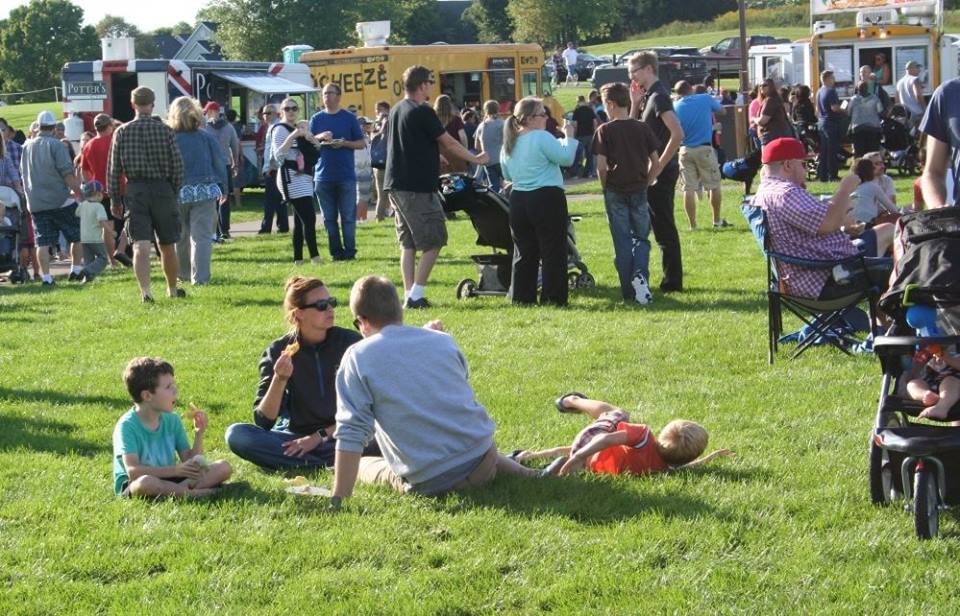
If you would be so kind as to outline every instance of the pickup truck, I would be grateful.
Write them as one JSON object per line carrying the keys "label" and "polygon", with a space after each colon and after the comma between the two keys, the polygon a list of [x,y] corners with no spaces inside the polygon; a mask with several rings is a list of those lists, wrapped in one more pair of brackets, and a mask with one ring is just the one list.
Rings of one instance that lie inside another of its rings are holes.
{"label": "pickup truck", "polygon": [[[707,60],[708,69],[716,68],[721,76],[738,76],[740,69],[740,37],[726,37],[714,45],[702,48],[700,52]],[[787,39],[779,38],[767,35],[749,35],[748,40],[748,49],[754,45],[765,45],[791,42]]]}
{"label": "pickup truck", "polygon": [[[668,88],[672,88],[676,81],[683,79],[693,84],[701,83],[708,73],[707,64],[703,58],[696,49],[683,47],[657,47],[648,49],[657,53],[660,79]],[[599,89],[603,84],[614,82],[621,82],[628,83],[630,79],[627,73],[627,60],[642,49],[634,49],[617,56],[613,64],[597,66],[593,71],[592,84],[595,89]]]}

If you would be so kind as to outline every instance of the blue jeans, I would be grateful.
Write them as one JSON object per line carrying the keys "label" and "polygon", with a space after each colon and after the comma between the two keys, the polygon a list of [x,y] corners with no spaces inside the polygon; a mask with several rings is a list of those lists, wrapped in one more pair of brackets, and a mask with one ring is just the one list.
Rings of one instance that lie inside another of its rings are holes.
{"label": "blue jeans", "polygon": [[615,253],[615,267],[618,273],[623,297],[628,300],[634,298],[634,290],[632,286],[632,279],[638,272],[649,282],[649,258],[651,247],[648,237],[651,225],[646,189],[639,192],[626,194],[617,193],[609,190],[604,191],[604,200]]}
{"label": "blue jeans", "polygon": [[485,166],[486,173],[488,178],[490,190],[494,192],[499,192],[502,185],[502,169],[500,164],[494,164]]}
{"label": "blue jeans", "polygon": [[305,436],[284,430],[267,430],[256,425],[239,423],[230,425],[227,429],[224,436],[227,446],[235,455],[263,468],[274,470],[280,470],[290,468],[325,468],[333,466],[335,455],[335,441],[327,440],[301,458],[284,455],[283,445],[287,442]]}
{"label": "blue jeans", "polygon": [[592,152],[592,136],[577,137],[579,144],[573,165],[572,173],[578,174],[580,178],[585,178],[594,173],[594,156]]}
{"label": "blue jeans", "polygon": [[829,181],[838,177],[839,169],[838,156],[840,152],[842,135],[840,123],[820,121],[818,125],[820,141],[818,168],[817,176],[820,181]]}
{"label": "blue jeans", "polygon": [[324,218],[324,224],[327,231],[330,255],[336,260],[353,259],[356,254],[355,236],[356,222],[357,186],[356,180],[333,182],[315,181],[315,189]]}

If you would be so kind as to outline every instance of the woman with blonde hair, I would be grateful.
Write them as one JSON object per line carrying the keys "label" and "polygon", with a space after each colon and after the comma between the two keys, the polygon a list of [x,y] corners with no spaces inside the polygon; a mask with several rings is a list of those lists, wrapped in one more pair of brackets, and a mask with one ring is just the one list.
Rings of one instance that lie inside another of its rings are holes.
{"label": "woman with blonde hair", "polygon": [[566,305],[568,294],[567,269],[567,234],[568,214],[561,168],[572,166],[579,143],[574,139],[575,127],[564,120],[563,130],[566,137],[557,140],[545,130],[546,114],[542,101],[534,97],[527,97],[518,102],[504,129],[504,139],[500,159],[503,177],[513,182],[510,200],[510,225],[515,247],[510,295],[514,303],[531,304],[536,302],[538,268],[542,259],[542,285],[540,304]]}
{"label": "woman with blonde hair", "polygon": [[183,180],[178,197],[182,230],[176,246],[178,261],[178,279],[197,285],[207,284],[211,278],[212,243],[217,223],[217,204],[226,201],[227,171],[228,162],[222,147],[210,134],[203,130],[203,117],[199,102],[191,97],[179,97],[172,102],[168,114],[167,123],[175,133],[176,142],[183,160]]}
{"label": "woman with blonde hair", "polygon": [[[451,98],[447,95],[441,95],[436,98],[434,105],[434,109],[441,123],[449,135],[462,144],[464,148],[468,148],[465,126],[460,115],[456,112]],[[446,161],[446,165],[442,165],[441,172],[446,173],[462,172],[466,171],[468,167],[468,163],[457,159]]]}
{"label": "woman with blonde hair", "polygon": [[[333,466],[335,451],[335,442],[332,436],[336,425],[336,372],[347,349],[363,338],[356,331],[334,326],[337,299],[331,296],[323,281],[313,277],[293,276],[286,281],[283,308],[285,320],[290,328],[286,334],[271,342],[261,357],[259,365],[260,378],[253,406],[253,424],[238,423],[228,427],[225,434],[225,442],[233,453],[263,468],[277,470],[288,468],[320,468]],[[364,455],[380,455],[375,442]]]}

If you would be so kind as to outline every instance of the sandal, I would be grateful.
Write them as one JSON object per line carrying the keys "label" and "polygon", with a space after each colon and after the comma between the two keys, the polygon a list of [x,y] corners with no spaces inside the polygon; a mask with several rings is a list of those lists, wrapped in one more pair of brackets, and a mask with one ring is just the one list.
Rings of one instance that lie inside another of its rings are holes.
{"label": "sandal", "polygon": [[578,413],[579,411],[565,407],[563,403],[565,399],[571,396],[576,396],[582,398],[587,398],[583,393],[572,391],[567,393],[556,399],[555,405],[559,412],[564,413]]}
{"label": "sandal", "polygon": [[521,449],[515,449],[512,453],[507,456],[509,458],[515,461],[517,461],[517,456],[527,450]]}

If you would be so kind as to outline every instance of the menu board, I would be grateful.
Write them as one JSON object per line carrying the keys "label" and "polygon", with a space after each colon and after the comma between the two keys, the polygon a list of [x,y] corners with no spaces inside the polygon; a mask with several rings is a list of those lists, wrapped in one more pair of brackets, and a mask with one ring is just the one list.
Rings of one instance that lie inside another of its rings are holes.
{"label": "menu board", "polygon": [[823,49],[823,57],[822,68],[825,70],[832,70],[834,73],[835,81],[841,83],[852,82],[854,79],[853,54],[852,48],[846,47],[835,49]]}

